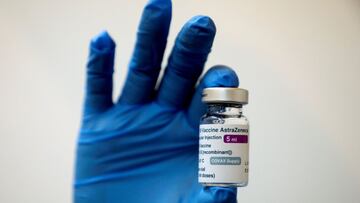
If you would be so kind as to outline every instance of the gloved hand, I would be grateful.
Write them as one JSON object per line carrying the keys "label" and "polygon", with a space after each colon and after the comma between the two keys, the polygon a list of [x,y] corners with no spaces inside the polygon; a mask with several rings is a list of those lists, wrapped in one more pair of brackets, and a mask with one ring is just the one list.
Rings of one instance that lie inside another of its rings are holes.
{"label": "gloved hand", "polygon": [[217,66],[210,69],[201,80],[199,85],[195,88],[196,83],[202,72],[204,64],[211,49],[216,30],[214,23],[208,16],[196,16],[187,22],[178,35],[164,74],[159,87],[155,88],[160,70],[171,18],[171,0],[152,0],[146,6],[143,12],[137,35],[136,44],[125,85],[117,102],[112,101],[112,79],[115,48],[115,44],[106,31],[91,40],[90,52],[87,68],[86,91],[82,124],[78,140],[74,187],[74,202],[81,203],[98,203],[113,202],[136,203],[141,202],[154,203],[193,202],[223,202],[229,203],[236,202],[236,188],[204,187],[198,183],[198,133],[199,119],[205,112],[206,107],[201,101],[202,88],[219,86],[238,87],[238,79],[234,71],[224,66]]}

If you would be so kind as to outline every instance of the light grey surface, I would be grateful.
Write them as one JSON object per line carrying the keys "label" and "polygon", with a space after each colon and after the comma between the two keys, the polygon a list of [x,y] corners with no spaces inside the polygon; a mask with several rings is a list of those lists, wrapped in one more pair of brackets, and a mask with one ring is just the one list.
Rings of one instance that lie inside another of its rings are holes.
{"label": "light grey surface", "polygon": [[[216,64],[226,64],[234,68],[240,76],[241,86],[251,92],[251,103],[246,106],[245,113],[251,121],[250,160],[250,181],[248,187],[239,189],[238,202],[360,202],[360,160],[359,106],[360,102],[360,2],[356,0],[309,0],[299,1],[277,0],[224,0],[175,0],[173,18],[167,52],[173,43],[175,35],[186,20],[197,14],[209,14],[216,22],[218,30],[212,53],[209,58],[206,68]],[[117,44],[115,79],[116,83],[115,96],[126,75],[126,67],[133,47],[136,28],[144,1],[97,1],[1,0],[0,5],[0,114],[0,202],[13,203],[33,203],[46,202],[57,203],[70,202],[75,144],[81,109],[85,67],[89,38],[103,29],[109,30]]]}

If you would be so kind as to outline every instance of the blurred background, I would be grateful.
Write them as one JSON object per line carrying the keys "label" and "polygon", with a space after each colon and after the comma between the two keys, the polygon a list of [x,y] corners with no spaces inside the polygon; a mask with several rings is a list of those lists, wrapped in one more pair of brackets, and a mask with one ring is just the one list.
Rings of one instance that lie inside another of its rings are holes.
{"label": "blurred background", "polygon": [[[281,0],[173,0],[173,17],[167,50],[167,56],[179,29],[192,16],[202,14],[211,16],[217,25],[217,35],[206,69],[216,64],[225,64],[235,69],[240,77],[240,86],[250,90],[250,102],[244,111],[251,121],[250,182],[248,187],[239,189],[237,202],[360,202],[360,129],[360,0],[303,0],[299,1]],[[58,203],[71,202],[75,143],[80,121],[84,84],[85,68],[89,39],[106,28],[117,43],[114,99],[123,84],[134,43],[136,30],[145,0],[130,1],[82,0],[72,1],[32,0],[28,1],[12,0],[0,0],[0,202],[13,203],[34,203],[45,202]]]}

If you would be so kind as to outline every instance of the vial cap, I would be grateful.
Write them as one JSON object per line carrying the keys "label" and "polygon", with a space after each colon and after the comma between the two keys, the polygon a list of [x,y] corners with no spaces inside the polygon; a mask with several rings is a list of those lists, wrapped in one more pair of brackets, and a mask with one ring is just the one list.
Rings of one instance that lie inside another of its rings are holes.
{"label": "vial cap", "polygon": [[205,103],[228,103],[247,104],[248,102],[248,90],[240,88],[233,88],[217,87],[213,87],[211,88],[205,88],[203,91],[202,97],[202,101]]}

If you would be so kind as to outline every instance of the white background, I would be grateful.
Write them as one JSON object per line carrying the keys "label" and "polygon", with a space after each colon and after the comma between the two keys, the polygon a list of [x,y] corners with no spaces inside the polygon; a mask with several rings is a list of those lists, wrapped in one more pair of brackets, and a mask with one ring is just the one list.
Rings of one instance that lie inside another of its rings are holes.
{"label": "white background", "polygon": [[[356,0],[207,0],[174,0],[173,17],[167,52],[172,45],[176,34],[186,20],[197,14],[205,14],[213,17],[218,29],[216,40],[206,68],[219,63],[233,67],[240,76],[241,86],[250,90],[250,102],[245,111],[251,122],[251,155],[250,183],[248,187],[239,189],[238,202],[360,202],[360,118],[360,2]],[[0,0],[0,202],[9,203],[70,202],[75,144],[79,124],[84,85],[84,69],[86,61],[88,44],[91,37],[104,29],[108,30],[117,43],[117,53],[115,79],[118,93],[123,82],[134,42],[137,24],[145,1],[66,0],[62,1],[38,0],[25,1],[15,0]]]}

